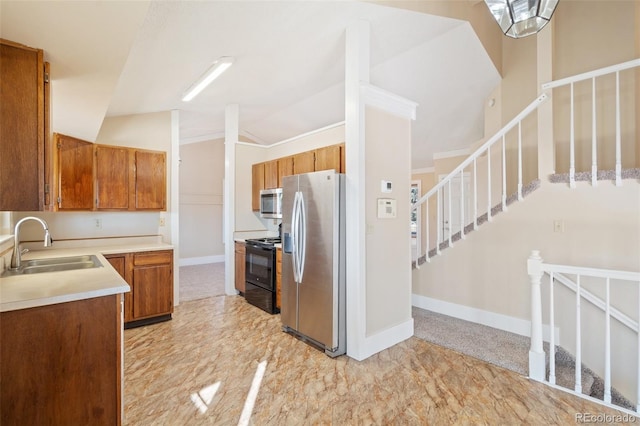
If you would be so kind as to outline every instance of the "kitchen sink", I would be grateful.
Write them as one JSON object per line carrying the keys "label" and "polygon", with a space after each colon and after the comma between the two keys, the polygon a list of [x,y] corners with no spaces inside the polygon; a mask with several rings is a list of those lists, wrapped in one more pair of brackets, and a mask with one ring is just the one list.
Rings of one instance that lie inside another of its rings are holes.
{"label": "kitchen sink", "polygon": [[5,277],[9,276],[50,272],[66,271],[84,269],[97,268],[103,266],[95,255],[80,255],[78,256],[36,259],[22,261],[21,267],[16,270],[6,270],[1,276]]}

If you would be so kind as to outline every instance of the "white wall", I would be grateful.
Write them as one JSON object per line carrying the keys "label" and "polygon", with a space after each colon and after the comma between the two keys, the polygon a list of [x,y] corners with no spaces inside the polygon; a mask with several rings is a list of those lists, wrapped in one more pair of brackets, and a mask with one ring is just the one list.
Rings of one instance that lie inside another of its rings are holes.
{"label": "white wall", "polygon": [[[366,206],[366,331],[367,337],[411,320],[411,285],[410,266],[411,262],[410,217],[410,166],[411,121],[405,118],[401,118],[372,107],[367,107],[365,132],[366,146],[365,156],[366,168],[365,202]],[[377,202],[380,198],[396,200],[397,206],[396,217],[392,219],[381,219],[377,217]],[[392,193],[381,193],[381,180],[391,181],[393,186]]]}
{"label": "white wall", "polygon": [[179,221],[180,233],[180,252],[181,264],[191,264],[208,263],[224,260],[223,227],[222,215],[223,210],[224,145],[223,139],[180,145],[180,160],[179,199],[180,217]]}

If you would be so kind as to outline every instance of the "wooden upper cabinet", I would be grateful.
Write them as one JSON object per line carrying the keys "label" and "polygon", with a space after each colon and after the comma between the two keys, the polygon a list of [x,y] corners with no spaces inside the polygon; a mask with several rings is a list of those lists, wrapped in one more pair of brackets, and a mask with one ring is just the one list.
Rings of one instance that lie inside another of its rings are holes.
{"label": "wooden upper cabinet", "polygon": [[54,134],[54,143],[56,148],[57,166],[57,206],[57,210],[91,210],[93,206],[93,176],[94,144],[61,134]]}
{"label": "wooden upper cabinet", "polygon": [[346,173],[346,156],[345,145],[343,142],[341,145],[340,143],[341,151],[341,156],[340,160],[341,164],[341,173]]}
{"label": "wooden upper cabinet", "polygon": [[332,145],[322,148],[316,149],[315,154],[315,171],[328,170],[333,169],[340,173],[341,171],[341,145]]}
{"label": "wooden upper cabinet", "polygon": [[278,160],[268,161],[268,162],[264,163],[264,189],[271,189],[278,188]]}
{"label": "wooden upper cabinet", "polygon": [[166,210],[166,152],[135,150],[135,210]]}
{"label": "wooden upper cabinet", "polygon": [[293,155],[288,157],[284,157],[277,160],[278,164],[278,187],[282,187],[282,179],[286,176],[294,175],[293,170]]}
{"label": "wooden upper cabinet", "polygon": [[306,151],[293,156],[293,174],[299,174],[311,172],[315,171],[315,151]]}
{"label": "wooden upper cabinet", "polygon": [[260,211],[260,190],[265,189],[265,174],[264,176],[265,166],[264,168],[265,163],[258,163],[252,165],[252,211]]}
{"label": "wooden upper cabinet", "polygon": [[44,210],[45,186],[45,149],[49,149],[48,138],[48,108],[44,105],[49,102],[45,71],[44,55],[42,49],[35,49],[5,40],[0,40],[0,117],[0,211],[33,211]]}
{"label": "wooden upper cabinet", "polygon": [[129,149],[124,147],[101,145],[95,145],[95,175],[96,209],[101,210],[129,210]]}

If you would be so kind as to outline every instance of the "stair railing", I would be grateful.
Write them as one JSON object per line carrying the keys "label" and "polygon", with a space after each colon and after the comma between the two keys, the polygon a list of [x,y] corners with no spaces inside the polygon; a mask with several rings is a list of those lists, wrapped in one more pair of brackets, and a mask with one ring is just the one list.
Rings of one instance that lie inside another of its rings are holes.
{"label": "stair railing", "polygon": [[591,80],[591,181],[594,187],[597,183],[598,161],[598,153],[597,126],[598,122],[597,107],[598,103],[596,85],[596,78],[615,73],[615,185],[620,187],[622,180],[622,149],[620,72],[626,70],[640,66],[640,58],[634,60],[561,79],[543,84],[541,89],[548,90],[565,86],[570,86],[569,139],[569,183],[572,188],[576,186],[576,122],[575,113],[576,99],[574,91],[576,83]]}
{"label": "stair railing", "polygon": [[[549,383],[555,386],[555,315],[554,302],[555,290],[554,285],[556,281],[564,285],[575,293],[576,320],[575,393],[581,395],[581,371],[582,359],[581,336],[581,301],[584,299],[605,312],[604,359],[604,403],[611,406],[611,319],[614,319],[638,335],[637,361],[637,376],[636,380],[637,392],[636,412],[640,413],[640,329],[638,323],[612,306],[610,300],[611,280],[634,282],[639,285],[638,310],[640,315],[640,272],[600,269],[543,263],[539,250],[534,250],[528,259],[527,267],[531,285],[531,345],[529,353],[529,377],[535,380],[545,382],[546,370],[546,357],[543,349],[542,324],[542,307],[541,290],[542,278],[546,273],[549,277],[549,346],[550,350],[549,361]],[[603,279],[605,301],[587,290],[581,287],[581,277],[593,277]],[[577,276],[575,283],[562,274],[569,274]]]}
{"label": "stair railing", "polygon": [[[434,255],[440,253],[441,248],[452,245],[456,239],[465,239],[465,234],[469,225],[475,230],[479,224],[479,211],[483,211],[486,206],[486,217],[488,221],[492,220],[493,197],[492,186],[496,178],[492,177],[492,159],[491,148],[501,142],[501,162],[498,166],[501,181],[500,200],[501,210],[507,210],[507,165],[506,142],[507,134],[517,127],[517,199],[522,200],[523,176],[522,121],[527,117],[549,98],[543,93],[527,106],[506,125],[482,145],[443,179],[412,205],[412,212],[424,203],[426,207],[426,241],[424,254],[418,253],[416,265],[417,268],[423,255],[428,263],[431,257],[430,251],[434,251]],[[480,158],[486,156],[486,204],[478,198],[478,163]],[[430,206],[435,206],[436,211],[435,236],[435,244],[430,244],[432,229],[430,225]],[[445,196],[452,193],[453,185],[459,185],[460,197],[459,206],[452,205],[452,196]],[[465,201],[465,168],[472,168],[470,174],[467,178],[471,193],[469,202]],[[459,224],[457,230],[450,227],[454,219],[459,220]],[[459,208],[459,217],[453,217],[453,207]],[[444,235],[444,225],[449,225],[448,234]],[[454,179],[459,179],[460,182],[452,183]],[[443,207],[447,207],[446,213]],[[466,209],[470,211],[465,214]]]}

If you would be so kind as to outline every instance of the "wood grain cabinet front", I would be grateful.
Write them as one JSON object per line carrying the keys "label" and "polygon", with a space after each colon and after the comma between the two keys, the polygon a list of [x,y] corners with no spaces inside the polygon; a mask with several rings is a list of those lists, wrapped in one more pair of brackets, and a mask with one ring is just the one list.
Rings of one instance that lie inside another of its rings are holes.
{"label": "wood grain cabinet front", "polygon": [[107,259],[131,287],[130,293],[125,293],[125,328],[129,328],[169,320],[173,311],[173,250],[154,251],[104,255]]}
{"label": "wood grain cabinet front", "polygon": [[94,178],[93,174],[94,148],[93,144],[76,138],[56,133],[54,139],[57,163],[54,168],[57,172],[57,180],[56,184],[58,195],[55,201],[59,211],[92,210],[94,203]]}
{"label": "wood grain cabinet front", "polygon": [[246,266],[245,262],[246,254],[246,248],[244,243],[239,242],[235,242],[235,288],[239,291],[241,295],[244,295],[246,286],[245,277]]}
{"label": "wood grain cabinet front", "polygon": [[122,334],[122,294],[112,295],[0,313],[2,332],[0,336],[0,375],[2,382],[0,389],[0,423],[4,425],[122,425],[122,363],[123,357]]}
{"label": "wood grain cabinet front", "polygon": [[124,147],[101,145],[95,145],[95,189],[96,199],[95,206],[96,210],[128,210],[130,205],[129,200],[129,188],[130,170],[129,149]]}
{"label": "wood grain cabinet front", "polygon": [[45,173],[47,168],[46,163],[50,154],[49,137],[49,102],[48,63],[43,62],[44,50],[31,48],[14,42],[0,39],[0,106],[0,211],[32,211],[45,210],[45,185],[49,180]]}

